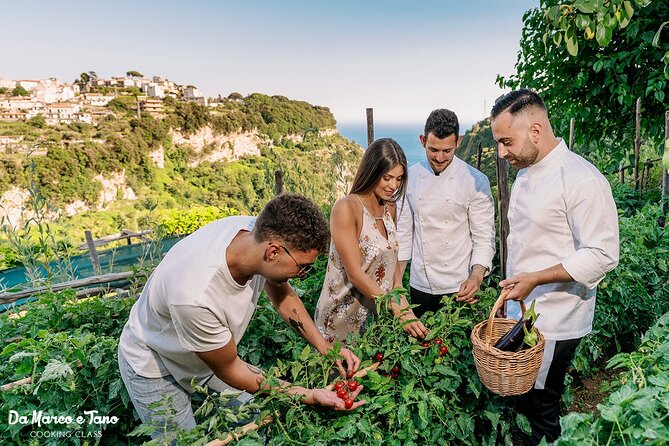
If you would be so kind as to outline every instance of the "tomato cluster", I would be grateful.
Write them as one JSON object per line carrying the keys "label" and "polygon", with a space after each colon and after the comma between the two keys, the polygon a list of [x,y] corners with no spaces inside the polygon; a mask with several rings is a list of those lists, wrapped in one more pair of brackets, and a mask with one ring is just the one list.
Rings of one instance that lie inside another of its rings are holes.
{"label": "tomato cluster", "polygon": [[439,352],[440,357],[444,356],[448,353],[448,349],[444,344],[443,346],[443,342],[441,338],[436,338],[431,342],[427,340],[422,342],[421,345],[424,348],[429,348],[432,344],[433,341],[435,343],[434,344],[438,346]]}
{"label": "tomato cluster", "polygon": [[[353,379],[347,380],[340,380],[334,383],[334,389],[340,399],[344,400],[344,404],[346,409],[350,409],[354,403],[354,398],[351,398],[351,394],[349,392],[354,392],[358,387],[358,382]],[[349,377],[349,374],[346,375]],[[350,377],[352,378],[352,374]]]}

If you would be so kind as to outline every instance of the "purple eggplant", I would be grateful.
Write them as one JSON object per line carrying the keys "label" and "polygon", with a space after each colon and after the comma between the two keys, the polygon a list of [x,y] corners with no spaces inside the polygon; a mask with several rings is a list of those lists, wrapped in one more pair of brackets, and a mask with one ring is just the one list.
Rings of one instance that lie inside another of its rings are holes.
{"label": "purple eggplant", "polygon": [[533,301],[530,307],[525,313],[521,319],[515,324],[513,328],[506,333],[503,337],[494,344],[494,348],[496,348],[503,351],[516,352],[522,349],[524,345],[524,340],[527,332],[532,332],[533,334],[532,328],[538,316],[534,311],[534,307],[535,301]]}

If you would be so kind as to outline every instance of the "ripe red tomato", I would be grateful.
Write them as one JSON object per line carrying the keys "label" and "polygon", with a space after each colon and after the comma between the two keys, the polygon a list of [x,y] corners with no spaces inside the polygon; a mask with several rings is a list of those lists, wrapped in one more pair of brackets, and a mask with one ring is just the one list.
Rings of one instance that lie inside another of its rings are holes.
{"label": "ripe red tomato", "polygon": [[345,386],[345,382],[343,381],[337,381],[334,386],[336,391],[344,387]]}
{"label": "ripe red tomato", "polygon": [[423,341],[421,344],[422,347],[425,348],[429,347],[431,344],[431,342],[429,341]]}
{"label": "ripe red tomato", "polygon": [[346,409],[350,409],[352,407],[354,403],[353,399],[349,398],[347,398],[344,400],[344,404]]}
{"label": "ripe red tomato", "polygon": [[440,356],[443,356],[447,354],[448,350],[446,346],[443,345],[439,347]]}
{"label": "ripe red tomato", "polygon": [[358,382],[354,380],[352,380],[348,382],[348,389],[352,392],[356,390],[358,386]]}
{"label": "ripe red tomato", "polygon": [[398,365],[394,365],[391,371],[391,372],[395,374],[399,374],[400,370],[399,366]]}
{"label": "ripe red tomato", "polygon": [[434,341],[434,343],[438,345],[442,345],[442,339],[440,338],[435,338]]}
{"label": "ripe red tomato", "polygon": [[346,375],[347,379],[350,379],[354,377],[354,372],[350,371],[348,371]]}
{"label": "ripe red tomato", "polygon": [[384,356],[381,352],[377,352],[375,355],[375,358],[376,362],[381,362],[383,360]]}
{"label": "ripe red tomato", "polygon": [[338,389],[336,393],[339,398],[344,399],[348,398],[348,391],[347,389],[342,387],[343,388]]}
{"label": "ripe red tomato", "polygon": [[397,379],[399,375],[399,373],[393,373],[395,372],[391,373],[391,378],[393,379]]}

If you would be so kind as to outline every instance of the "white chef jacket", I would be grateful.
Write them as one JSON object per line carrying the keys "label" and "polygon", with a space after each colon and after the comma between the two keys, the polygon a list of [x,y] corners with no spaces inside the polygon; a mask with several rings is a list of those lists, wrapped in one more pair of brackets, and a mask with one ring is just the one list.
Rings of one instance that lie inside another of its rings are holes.
{"label": "white chef jacket", "polygon": [[[595,306],[596,286],[619,261],[619,233],[617,212],[608,181],[592,164],[568,149],[561,139],[559,143],[542,161],[519,171],[511,192],[508,215],[510,230],[508,242],[507,278],[522,272],[540,271],[560,263],[575,281],[570,282],[545,284],[535,288],[525,301],[528,307],[532,300],[536,300],[535,311],[540,314],[536,324],[548,340],[563,340],[580,338],[591,331]],[[519,303],[508,301],[507,312],[510,318],[520,318]]]}
{"label": "white chef jacket", "polygon": [[431,294],[446,294],[456,292],[468,277],[472,266],[478,264],[490,270],[495,249],[494,206],[488,179],[485,175],[455,156],[448,167],[436,176],[427,159],[410,167],[405,199],[399,199],[400,213],[397,230],[400,243],[398,258],[401,261],[411,260],[410,287]]}

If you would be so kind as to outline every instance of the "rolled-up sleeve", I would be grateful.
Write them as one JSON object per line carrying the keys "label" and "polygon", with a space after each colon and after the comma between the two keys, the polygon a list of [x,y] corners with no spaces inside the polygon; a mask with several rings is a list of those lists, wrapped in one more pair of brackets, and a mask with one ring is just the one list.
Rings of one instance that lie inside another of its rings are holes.
{"label": "rolled-up sleeve", "polygon": [[402,199],[398,200],[399,210],[399,214],[397,228],[397,233],[399,244],[398,261],[407,261],[411,259],[414,233],[414,225],[413,212],[409,203],[409,198],[405,195]]}
{"label": "rolled-up sleeve", "polygon": [[605,274],[617,266],[619,259],[619,231],[617,210],[611,192],[609,184],[600,178],[588,178],[578,188],[572,188],[566,196],[567,202],[567,219],[576,243],[576,251],[561,263],[573,279],[589,288],[594,288],[604,278]]}
{"label": "rolled-up sleeve", "polygon": [[469,268],[478,263],[488,269],[488,274],[492,267],[492,261],[495,251],[494,201],[492,195],[489,182],[484,176],[476,182],[476,188],[469,203],[468,210],[468,215],[469,225],[472,243],[472,254]]}

